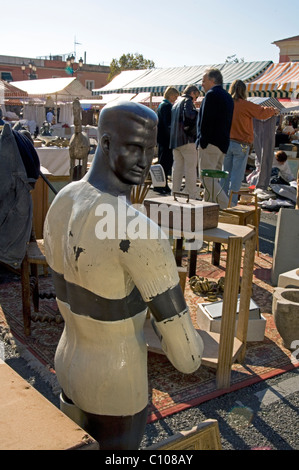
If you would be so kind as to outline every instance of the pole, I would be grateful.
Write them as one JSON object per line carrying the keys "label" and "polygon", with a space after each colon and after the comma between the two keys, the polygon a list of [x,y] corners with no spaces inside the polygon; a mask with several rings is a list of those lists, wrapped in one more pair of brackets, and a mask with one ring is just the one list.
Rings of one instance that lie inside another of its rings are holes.
{"label": "pole", "polygon": [[46,183],[48,185],[55,195],[59,194],[58,193],[58,192],[49,181],[41,171],[39,171],[40,176],[41,176]]}

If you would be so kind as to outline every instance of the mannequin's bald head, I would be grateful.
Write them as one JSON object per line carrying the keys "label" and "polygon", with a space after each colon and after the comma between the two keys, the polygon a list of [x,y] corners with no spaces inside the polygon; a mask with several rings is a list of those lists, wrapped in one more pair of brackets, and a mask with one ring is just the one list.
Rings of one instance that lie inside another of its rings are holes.
{"label": "mannequin's bald head", "polygon": [[130,127],[134,125],[134,123],[138,123],[152,131],[156,130],[158,119],[155,113],[151,109],[144,105],[128,101],[119,101],[121,102],[108,104],[103,108],[100,114],[98,127],[100,136],[104,133],[120,132],[124,123],[130,123]]}
{"label": "mannequin's bald head", "polygon": [[98,180],[97,187],[105,188],[114,186],[114,191],[123,190],[126,186],[135,185],[139,185],[143,183],[149,171],[157,141],[157,129],[158,119],[156,113],[144,105],[127,101],[123,101],[115,104],[112,103],[105,106],[100,113],[98,129],[99,131],[99,143],[94,160],[93,170],[94,180]]}

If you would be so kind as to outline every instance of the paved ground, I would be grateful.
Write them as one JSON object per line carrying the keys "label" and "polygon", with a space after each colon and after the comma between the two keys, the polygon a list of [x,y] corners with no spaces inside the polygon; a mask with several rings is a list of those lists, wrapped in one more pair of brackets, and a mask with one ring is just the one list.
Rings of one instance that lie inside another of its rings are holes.
{"label": "paved ground", "polygon": [[[299,415],[299,368],[283,374],[273,378],[222,396],[155,422],[147,425],[146,430],[141,446],[142,450],[155,443],[160,442],[179,431],[188,429],[207,419],[216,419],[219,425],[222,448],[226,450],[299,450],[298,431]],[[44,396],[56,406],[59,407],[59,400],[57,396],[37,372],[31,369],[26,361],[13,352],[5,344],[5,361]],[[299,351],[296,357],[299,362]]]}
{"label": "paved ground", "polygon": [[[217,419],[220,431],[222,445],[224,450],[247,450],[251,449],[280,450],[299,450],[298,434],[299,430],[299,368],[243,389],[227,394],[148,425],[141,446],[141,450],[162,440],[181,430],[185,430],[209,418]],[[0,341],[0,357],[4,358],[6,362],[41,393],[56,406],[60,406],[58,398],[38,373],[28,367],[28,363],[10,348],[6,341]],[[264,253],[273,254],[277,214],[263,212],[260,227],[260,251]],[[299,361],[299,350],[298,354],[294,353],[294,361]]]}

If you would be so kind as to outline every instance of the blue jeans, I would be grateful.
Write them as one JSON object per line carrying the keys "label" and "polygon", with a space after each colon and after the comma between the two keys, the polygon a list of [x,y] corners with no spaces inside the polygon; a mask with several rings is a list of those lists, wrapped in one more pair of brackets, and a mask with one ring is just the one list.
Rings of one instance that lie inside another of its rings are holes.
{"label": "blue jeans", "polygon": [[[224,188],[224,192],[229,196],[230,191],[239,191],[244,177],[245,173],[250,145],[246,146],[235,141],[230,140],[230,144],[227,153],[224,158],[224,171],[229,171],[229,176],[225,181]],[[238,195],[234,194],[232,198],[232,205],[235,206],[238,201]]]}

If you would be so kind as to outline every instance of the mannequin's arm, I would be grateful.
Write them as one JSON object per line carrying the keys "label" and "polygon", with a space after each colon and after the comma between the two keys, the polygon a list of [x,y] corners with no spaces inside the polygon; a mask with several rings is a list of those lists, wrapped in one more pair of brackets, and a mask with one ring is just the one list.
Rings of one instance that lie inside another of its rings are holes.
{"label": "mannequin's arm", "polygon": [[204,346],[201,338],[193,326],[188,309],[180,285],[178,285],[155,297],[148,303],[150,309],[153,316],[152,321],[153,326],[156,333],[160,339],[162,348],[168,358],[175,368],[184,373],[191,373],[197,370],[200,365]]}

